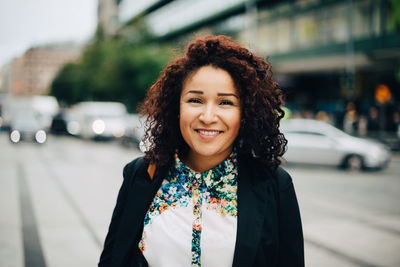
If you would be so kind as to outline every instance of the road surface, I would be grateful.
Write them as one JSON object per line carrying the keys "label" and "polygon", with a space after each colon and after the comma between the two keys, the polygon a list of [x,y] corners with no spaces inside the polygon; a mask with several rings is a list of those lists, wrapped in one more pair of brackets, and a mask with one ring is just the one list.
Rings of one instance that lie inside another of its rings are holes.
{"label": "road surface", "polygon": [[[137,149],[125,148],[116,142],[98,142],[86,141],[70,137],[61,137],[51,136],[46,144],[21,143],[15,146],[9,142],[5,133],[0,133],[0,225],[0,267],[42,266],[55,267],[79,267],[96,266],[107,230],[118,191],[122,181],[122,169],[125,164],[141,154]],[[392,162],[386,170],[375,172],[349,172],[331,168],[308,166],[289,166],[285,167],[292,176],[297,193],[302,215],[305,240],[306,266],[313,267],[331,267],[379,266],[396,267],[400,265],[400,156],[395,155]]]}

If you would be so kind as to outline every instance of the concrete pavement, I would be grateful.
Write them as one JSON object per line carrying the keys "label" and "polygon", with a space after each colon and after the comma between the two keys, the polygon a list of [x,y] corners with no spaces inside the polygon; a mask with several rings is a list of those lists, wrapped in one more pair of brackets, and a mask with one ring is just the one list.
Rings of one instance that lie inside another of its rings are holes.
{"label": "concrete pavement", "polygon": [[[122,169],[125,164],[140,154],[137,150],[122,148],[118,143],[90,142],[68,137],[50,137],[49,142],[42,146],[30,143],[10,144],[4,133],[0,133],[0,235],[0,267],[38,266],[65,267],[96,266],[120,185],[122,181]],[[396,155],[388,169],[380,172],[356,173],[321,167],[285,167],[293,177],[301,209],[305,236],[306,264],[311,267],[328,266],[400,266],[400,198],[400,156]]]}

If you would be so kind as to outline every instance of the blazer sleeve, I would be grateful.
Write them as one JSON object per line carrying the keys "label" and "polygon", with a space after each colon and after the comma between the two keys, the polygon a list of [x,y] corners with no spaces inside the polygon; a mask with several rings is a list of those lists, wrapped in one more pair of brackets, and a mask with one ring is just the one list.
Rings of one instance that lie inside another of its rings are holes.
{"label": "blazer sleeve", "polygon": [[304,244],[302,226],[299,208],[292,180],[289,174],[281,168],[278,168],[277,173],[279,192],[278,196],[279,198],[278,204],[279,214],[279,249],[278,266],[285,267],[289,266],[294,267],[301,267],[305,266],[304,259]]}
{"label": "blazer sleeve", "polygon": [[99,260],[98,266],[101,267],[111,266],[111,257],[116,234],[120,224],[120,219],[125,206],[126,200],[131,182],[132,182],[135,170],[135,165],[138,159],[136,159],[125,166],[123,170],[123,182],[120,188],[117,199],[115,207],[112,216],[111,221],[106,238],[104,243],[104,247]]}

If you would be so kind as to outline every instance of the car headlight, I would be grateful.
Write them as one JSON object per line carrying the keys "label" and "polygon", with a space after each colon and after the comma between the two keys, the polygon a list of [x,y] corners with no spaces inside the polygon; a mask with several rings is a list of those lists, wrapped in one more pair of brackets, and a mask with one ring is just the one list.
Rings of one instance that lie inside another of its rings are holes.
{"label": "car headlight", "polygon": [[368,153],[368,158],[373,161],[375,162],[379,162],[385,160],[388,156],[387,151],[383,148],[379,146],[373,146]]}
{"label": "car headlight", "polygon": [[113,131],[113,133],[114,137],[118,138],[122,137],[125,133],[125,127],[122,125],[120,125],[116,127],[115,128]]}
{"label": "car headlight", "polygon": [[92,129],[95,134],[102,134],[105,130],[105,124],[103,120],[98,119],[96,120],[92,123]]}
{"label": "car headlight", "polygon": [[39,143],[41,144],[45,142],[47,137],[45,131],[41,130],[40,130],[36,132],[35,136],[35,140]]}
{"label": "car headlight", "polygon": [[17,130],[13,130],[10,135],[10,138],[12,142],[17,143],[20,141],[21,136],[19,131]]}
{"label": "car headlight", "polygon": [[77,135],[80,131],[80,126],[78,122],[74,121],[71,121],[67,123],[67,130],[69,134],[73,135]]}

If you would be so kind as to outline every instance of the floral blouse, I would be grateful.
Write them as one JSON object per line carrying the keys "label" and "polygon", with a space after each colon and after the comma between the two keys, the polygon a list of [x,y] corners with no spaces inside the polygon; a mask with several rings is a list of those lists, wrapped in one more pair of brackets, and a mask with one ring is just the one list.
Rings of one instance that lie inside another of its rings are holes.
{"label": "floral blouse", "polygon": [[200,173],[193,170],[182,163],[176,155],[175,171],[164,179],[149,208],[144,220],[144,227],[139,246],[150,267],[171,266],[175,267],[184,266],[201,266],[206,267],[217,266],[221,267],[232,266],[236,239],[237,221],[237,166],[236,153],[233,152],[226,160],[210,170]]}

